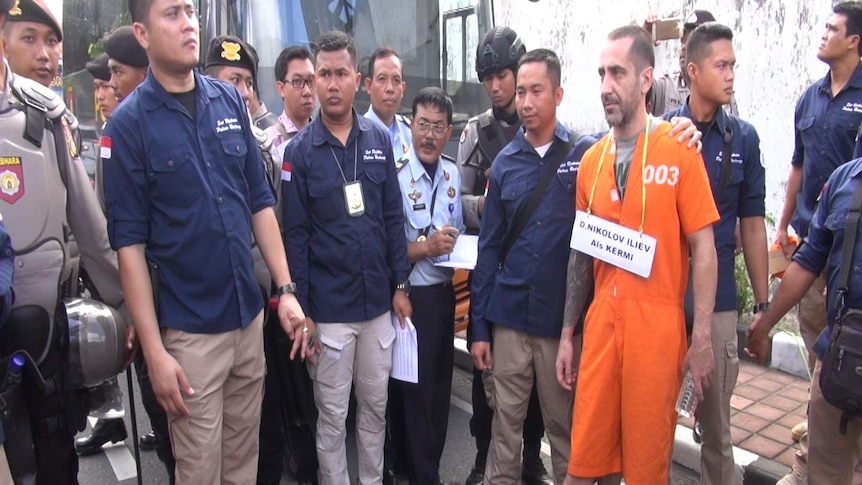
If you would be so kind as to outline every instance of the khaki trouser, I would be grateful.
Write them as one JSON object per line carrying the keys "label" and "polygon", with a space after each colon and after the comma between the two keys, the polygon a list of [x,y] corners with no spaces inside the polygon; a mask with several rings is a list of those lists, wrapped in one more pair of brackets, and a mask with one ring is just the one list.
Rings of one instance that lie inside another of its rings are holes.
{"label": "khaki trouser", "polygon": [[801,335],[808,351],[808,360],[809,372],[813,372],[815,356],[812,350],[814,344],[818,336],[826,326],[827,322],[827,314],[825,294],[824,294],[826,282],[825,273],[817,278],[812,285],[799,302],[797,306],[797,318]]}
{"label": "khaki trouser", "polygon": [[189,417],[169,415],[170,436],[176,461],[176,482],[183,485],[250,484],[256,480],[258,456],[258,434],[265,367],[262,332],[263,316],[262,311],[248,327],[220,334],[196,334],[169,329],[163,331],[164,345],[169,354],[174,357],[182,368],[194,393],[183,398],[190,413]]}
{"label": "khaki trouser", "polygon": [[702,427],[701,468],[701,482],[706,485],[742,484],[742,477],[734,461],[730,428],[730,402],[737,380],[739,369],[736,326],[737,328],[737,311],[714,312],[712,320],[712,343],[715,365],[709,380],[710,384],[705,391],[703,402],[698,403],[696,412],[697,418]]}
{"label": "khaki trouser", "polygon": [[[491,446],[489,452],[484,482],[496,485],[521,484],[521,466],[523,425],[532,388],[535,380],[546,431],[551,447],[554,482],[559,485],[565,480],[570,450],[570,437],[574,393],[564,390],[557,381],[555,369],[559,338],[536,337],[497,324],[493,331],[493,379],[494,399],[488,401],[494,410]],[[575,341],[575,370],[579,361],[580,340]]]}
{"label": "khaki trouser", "polygon": [[819,383],[822,362],[817,358],[810,390],[808,429],[808,485],[862,485],[862,472],[854,471],[862,456],[862,420],[855,418],[848,423],[846,436],[839,433],[839,424],[842,413],[839,409],[826,402],[822,394]]}
{"label": "khaki trouser", "polygon": [[4,445],[0,444],[0,485],[13,485],[10,468],[6,457]]}
{"label": "khaki trouser", "polygon": [[345,485],[351,483],[348,474],[345,442],[346,434],[345,424],[350,397],[351,385],[355,383],[355,396],[357,401],[356,433],[359,467],[359,483],[364,485],[377,484],[382,482],[385,430],[385,416],[388,394],[388,386],[395,332],[389,311],[369,321],[352,323],[318,323],[322,352],[316,365],[309,365],[309,372],[313,380],[314,397],[318,412],[316,442],[319,465],[319,477],[321,485]]}

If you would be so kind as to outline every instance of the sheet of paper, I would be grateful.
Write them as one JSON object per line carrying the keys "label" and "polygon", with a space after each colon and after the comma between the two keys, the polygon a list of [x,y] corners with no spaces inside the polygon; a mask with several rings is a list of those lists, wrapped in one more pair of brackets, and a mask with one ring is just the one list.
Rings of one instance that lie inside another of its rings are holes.
{"label": "sheet of paper", "polygon": [[396,338],[394,343],[393,356],[393,361],[390,376],[394,379],[412,383],[418,383],[418,349],[417,332],[411,320],[407,317],[405,328],[402,329],[398,318],[393,312],[392,317],[392,323],[396,332]]}
{"label": "sheet of paper", "polygon": [[442,261],[434,262],[436,266],[473,270],[476,264],[478,252],[478,236],[474,235],[459,235],[452,253],[448,257],[448,261]]}

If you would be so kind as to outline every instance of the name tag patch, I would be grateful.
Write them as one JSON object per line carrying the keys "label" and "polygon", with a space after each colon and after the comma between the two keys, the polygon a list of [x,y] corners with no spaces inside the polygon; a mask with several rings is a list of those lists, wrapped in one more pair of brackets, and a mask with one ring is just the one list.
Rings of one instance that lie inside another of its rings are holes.
{"label": "name tag patch", "polygon": [[649,278],[655,255],[656,239],[650,236],[587,213],[583,211],[577,211],[570,246],[571,248],[642,277]]}
{"label": "name tag patch", "polygon": [[384,151],[380,149],[365,149],[363,155],[363,161],[385,161],[386,159]]}
{"label": "name tag patch", "polygon": [[241,131],[241,126],[236,118],[232,118],[228,117],[217,121],[216,130],[217,133],[222,133],[228,131]]}

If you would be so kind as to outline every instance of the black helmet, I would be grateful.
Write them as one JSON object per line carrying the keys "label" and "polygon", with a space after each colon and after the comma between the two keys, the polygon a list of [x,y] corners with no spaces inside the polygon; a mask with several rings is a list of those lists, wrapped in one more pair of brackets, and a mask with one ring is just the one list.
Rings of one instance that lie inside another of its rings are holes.
{"label": "black helmet", "polygon": [[64,299],[55,318],[67,324],[68,332],[68,362],[66,384],[70,389],[79,389],[97,386],[122,371],[129,359],[131,352],[126,346],[127,328],[124,317],[117,310],[101,302],[82,298]]}
{"label": "black helmet", "polygon": [[516,71],[518,60],[527,52],[523,42],[514,30],[508,27],[495,27],[487,32],[477,48],[476,61],[476,72],[480,83],[486,75],[505,69]]}

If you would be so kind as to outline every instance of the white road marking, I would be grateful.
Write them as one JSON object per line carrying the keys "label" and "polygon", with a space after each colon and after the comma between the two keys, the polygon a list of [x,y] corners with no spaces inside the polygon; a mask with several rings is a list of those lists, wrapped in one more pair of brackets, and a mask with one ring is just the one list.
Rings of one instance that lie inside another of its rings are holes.
{"label": "white road marking", "polygon": [[[118,481],[122,481],[137,477],[136,464],[133,455],[123,441],[119,443],[107,444],[101,447],[110,464]],[[91,428],[96,424],[96,418],[87,417]]]}

